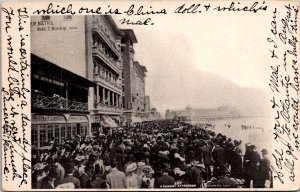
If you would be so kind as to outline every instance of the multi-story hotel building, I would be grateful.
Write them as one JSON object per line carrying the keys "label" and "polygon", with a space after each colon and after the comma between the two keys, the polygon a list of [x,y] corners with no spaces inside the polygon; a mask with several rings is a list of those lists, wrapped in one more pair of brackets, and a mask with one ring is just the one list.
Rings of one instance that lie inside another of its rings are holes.
{"label": "multi-story hotel building", "polygon": [[93,81],[97,84],[94,90],[93,99],[93,105],[91,108],[91,114],[93,118],[92,130],[96,130],[101,126],[117,126],[121,123],[122,105],[122,69],[121,46],[121,35],[120,31],[113,20],[111,16],[91,16],[87,18],[87,28],[88,38],[87,43],[91,49],[88,49],[88,60],[89,66],[93,68]]}

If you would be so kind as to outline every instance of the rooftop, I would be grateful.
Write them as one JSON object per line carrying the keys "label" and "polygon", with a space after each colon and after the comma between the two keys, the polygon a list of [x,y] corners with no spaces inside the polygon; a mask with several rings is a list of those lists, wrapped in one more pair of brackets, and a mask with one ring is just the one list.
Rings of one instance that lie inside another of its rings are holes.
{"label": "rooftop", "polygon": [[133,30],[131,29],[120,29],[122,33],[123,32],[124,33],[124,37],[127,38],[129,38],[130,39],[132,43],[138,43],[137,39]]}

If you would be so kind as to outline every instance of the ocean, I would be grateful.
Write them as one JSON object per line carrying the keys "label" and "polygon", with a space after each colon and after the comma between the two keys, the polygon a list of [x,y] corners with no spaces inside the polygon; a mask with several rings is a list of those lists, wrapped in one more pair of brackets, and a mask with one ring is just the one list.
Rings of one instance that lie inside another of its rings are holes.
{"label": "ocean", "polygon": [[[240,118],[233,118],[213,120],[209,121],[211,123],[215,125],[215,129],[213,131],[217,133],[220,133],[227,136],[228,137],[232,138],[232,140],[242,140],[244,144],[249,143],[257,146],[257,149],[260,150],[264,148],[268,149],[272,149],[272,128],[269,121],[265,118],[261,117],[242,117]],[[193,121],[192,123],[194,124],[204,122],[209,122],[207,121]],[[253,128],[249,129],[242,129],[242,125],[250,127],[250,126]]]}

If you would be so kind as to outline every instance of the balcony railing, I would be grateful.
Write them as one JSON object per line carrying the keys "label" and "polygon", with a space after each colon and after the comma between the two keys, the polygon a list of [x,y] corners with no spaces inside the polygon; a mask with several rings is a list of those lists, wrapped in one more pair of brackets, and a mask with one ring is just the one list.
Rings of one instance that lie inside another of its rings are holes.
{"label": "balcony railing", "polygon": [[95,105],[95,109],[100,110],[114,112],[122,112],[122,107],[118,106],[105,104],[101,102],[100,103],[96,103]]}
{"label": "balcony railing", "polygon": [[103,76],[96,73],[94,75],[94,81],[98,81],[105,82],[109,85],[111,85],[119,89],[121,89],[121,86],[117,84],[118,83],[112,81],[108,78],[103,77]]}
{"label": "balcony railing", "polygon": [[95,26],[92,29],[97,32],[106,43],[113,51],[119,58],[120,55],[116,45],[114,41],[110,39],[109,34],[107,32],[106,33],[101,25],[100,27],[98,23],[93,25]]}
{"label": "balcony railing", "polygon": [[38,94],[32,94],[32,106],[34,107],[48,109],[58,109],[71,110],[82,111],[86,111],[88,110],[88,106],[87,103],[69,100],[67,103],[66,99],[57,95],[52,97],[50,97]]}
{"label": "balcony railing", "polygon": [[87,103],[80,102],[76,101],[70,101],[69,99],[68,104],[68,105],[67,109],[70,110],[74,110],[83,111],[88,110],[88,108]]}
{"label": "balcony railing", "polygon": [[108,57],[105,53],[102,47],[98,46],[93,46],[93,49],[92,47],[93,54],[99,55],[101,59],[105,61],[105,63],[106,63],[115,71],[119,73],[120,73],[122,68],[121,67],[116,61]]}

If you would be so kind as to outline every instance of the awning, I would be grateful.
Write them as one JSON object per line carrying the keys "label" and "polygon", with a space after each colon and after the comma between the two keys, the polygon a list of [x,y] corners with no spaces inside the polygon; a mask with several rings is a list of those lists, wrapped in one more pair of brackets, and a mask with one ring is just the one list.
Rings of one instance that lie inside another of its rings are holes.
{"label": "awning", "polygon": [[133,116],[132,118],[132,122],[135,123],[139,122],[143,122],[143,119],[142,118]]}
{"label": "awning", "polygon": [[117,123],[109,116],[105,116],[105,114],[103,117],[105,126],[112,127],[118,127]]}

